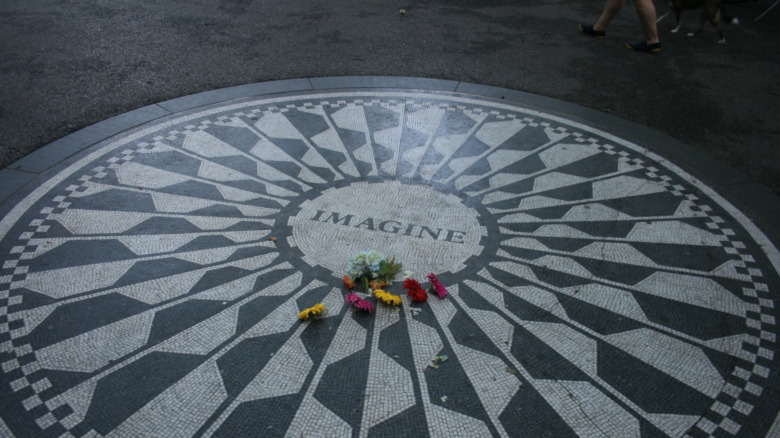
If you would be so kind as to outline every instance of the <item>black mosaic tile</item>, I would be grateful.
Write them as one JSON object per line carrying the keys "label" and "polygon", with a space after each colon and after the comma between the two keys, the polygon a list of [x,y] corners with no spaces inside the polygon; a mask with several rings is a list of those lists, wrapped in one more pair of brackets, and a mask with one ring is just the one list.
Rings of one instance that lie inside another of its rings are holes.
{"label": "black mosaic tile", "polygon": [[539,259],[544,257],[548,255],[548,253],[543,251],[535,250],[531,249],[521,248],[506,245],[501,247],[501,249],[513,257],[531,261]]}
{"label": "black mosaic tile", "polygon": [[523,151],[532,151],[550,142],[549,136],[541,129],[533,129],[526,127],[506,141],[506,147],[509,149]]}
{"label": "black mosaic tile", "polygon": [[284,437],[300,402],[301,396],[297,395],[292,395],[241,403],[231,414],[212,436],[229,438],[239,436],[248,437],[252,436],[273,437]]}
{"label": "black mosaic tile", "polygon": [[243,340],[233,347],[216,361],[226,390],[229,396],[236,397],[254,378],[289,338],[289,334],[285,332],[253,338]]}
{"label": "black mosaic tile", "polygon": [[147,235],[166,234],[187,233],[197,232],[202,231],[190,222],[182,218],[166,217],[155,217],[144,221],[126,231],[126,235]]}
{"label": "black mosaic tile", "polygon": [[490,150],[490,146],[489,146],[475,137],[471,136],[463,143],[462,147],[459,148],[453,153],[452,158],[476,157],[481,155],[485,153]]}
{"label": "black mosaic tile", "polygon": [[580,221],[572,222],[567,222],[567,225],[575,229],[586,233],[595,237],[604,237],[625,238],[633,229],[636,223],[628,222],[606,220],[605,221],[601,221],[589,223]]}
{"label": "black mosaic tile", "polygon": [[601,378],[619,391],[642,409],[651,413],[666,413],[673,412],[684,415],[700,415],[711,403],[709,397],[667,375],[653,367],[609,344],[599,342],[598,349],[598,373]]}
{"label": "black mosaic tile", "polygon": [[96,239],[87,241],[73,241],[65,242],[52,249],[47,251],[36,258],[36,263],[29,272],[43,271],[51,269],[55,269],[129,259],[136,258],[135,254],[117,240],[110,240]]}
{"label": "black mosaic tile", "polygon": [[328,318],[313,321],[304,329],[300,336],[300,340],[312,360],[314,364],[319,364],[326,353],[333,339],[333,333],[335,333],[338,327],[338,322],[333,318]]}
{"label": "black mosaic tile", "polygon": [[218,201],[223,201],[224,197],[214,185],[199,181],[187,181],[167,186],[161,189],[163,192],[178,195],[196,197],[202,199],[208,199]]}
{"label": "black mosaic tile", "polygon": [[247,330],[259,322],[277,307],[284,302],[285,298],[276,296],[266,297],[261,296],[253,299],[240,307],[238,321],[235,329],[242,332]]}
{"label": "black mosaic tile", "polygon": [[538,266],[534,265],[530,267],[536,277],[541,281],[550,285],[561,288],[577,286],[591,283],[586,277],[569,274],[552,269],[545,266]]}
{"label": "black mosaic tile", "polygon": [[378,105],[373,105],[364,107],[364,111],[367,123],[372,133],[374,133],[399,126],[400,120],[400,114],[394,111],[389,110]]}
{"label": "black mosaic tile", "polygon": [[273,285],[294,274],[294,270],[290,269],[274,269],[274,270],[264,273],[258,277],[256,281],[255,280],[254,290],[261,290]]}
{"label": "black mosaic tile", "polygon": [[201,268],[198,264],[173,257],[153,260],[142,260],[137,262],[123,275],[112,285],[115,287],[120,287],[169,276],[184,273]]}
{"label": "black mosaic tile", "polygon": [[582,184],[576,184],[553,190],[543,192],[543,196],[566,201],[590,200],[593,196],[592,185],[591,183],[584,183]]}
{"label": "black mosaic tile", "polygon": [[744,333],[746,328],[744,320],[737,316],[676,301],[640,292],[633,292],[634,297],[649,320],[675,329],[681,332],[697,338],[707,340],[722,336]]}
{"label": "black mosaic tile", "polygon": [[446,409],[470,416],[483,421],[494,430],[475,390],[458,359],[447,346],[437,354],[448,356],[448,360],[440,364],[438,368],[426,368],[423,373],[428,389],[428,394],[432,403]]}
{"label": "black mosaic tile", "polygon": [[193,177],[197,177],[201,166],[201,160],[189,156],[177,151],[168,151],[151,154],[139,154],[134,158],[133,162],[179,174],[186,175]]}
{"label": "black mosaic tile", "polygon": [[570,211],[572,207],[569,205],[563,205],[565,206],[546,207],[529,209],[524,211],[525,214],[544,220],[545,219],[561,219],[564,215]]}
{"label": "black mosaic tile", "polygon": [[533,335],[527,329],[515,325],[511,347],[511,353],[533,378],[542,379],[589,381],[586,374],[567,360],[555,350]]}
{"label": "black mosaic tile", "polygon": [[377,348],[405,368],[411,372],[414,368],[413,353],[412,349],[408,342],[409,336],[408,329],[405,321],[401,320],[384,329],[380,334]]}
{"label": "black mosaic tile", "polygon": [[639,419],[640,432],[642,438],[665,438],[669,436],[668,434],[659,429],[654,425],[644,419]]}
{"label": "black mosaic tile", "polygon": [[325,120],[322,115],[303,112],[296,109],[294,109],[284,114],[287,119],[301,134],[307,138],[310,138],[329,129],[329,125]]}
{"label": "black mosaic tile", "polygon": [[578,436],[561,418],[554,408],[552,408],[538,392],[528,386],[527,382],[524,382],[524,386],[517,392],[498,418],[509,436],[530,436],[542,438],[562,438]]}
{"label": "black mosaic tile", "polygon": [[435,134],[440,136],[464,134],[468,133],[477,123],[472,118],[461,112],[447,112],[445,114],[436,130]]}
{"label": "black mosaic tile", "polygon": [[[106,434],[112,430],[149,401],[196,367],[205,359],[200,356],[153,352],[112,373],[99,381],[95,390],[90,408],[85,417],[85,422],[92,424],[94,429],[101,434]],[[122,403],[116,403],[116,394],[122,394]]]}
{"label": "black mosaic tile", "polygon": [[365,348],[349,356],[328,366],[323,374],[322,379],[314,392],[314,397],[327,408],[332,411],[352,427],[359,427],[365,401],[365,387],[368,375],[369,350]]}
{"label": "black mosaic tile", "polygon": [[503,296],[506,308],[510,312],[522,320],[531,321],[540,321],[557,322],[561,320],[558,317],[554,315],[547,310],[530,303],[510,292],[504,292]]}
{"label": "black mosaic tile", "polygon": [[220,205],[218,204],[191,211],[191,214],[195,215],[217,217],[234,217],[238,218],[247,216],[237,207],[229,205]]}
{"label": "black mosaic tile", "polygon": [[549,248],[555,250],[569,252],[575,252],[593,243],[593,240],[589,239],[585,239],[556,237],[535,237],[533,238]]}
{"label": "black mosaic tile", "polygon": [[590,272],[598,277],[624,284],[631,285],[636,284],[654,274],[657,271],[651,268],[602,260],[597,260],[582,258],[577,258],[576,261]]}
{"label": "black mosaic tile", "polygon": [[57,370],[47,370],[46,377],[51,383],[58,393],[64,392],[69,389],[85,381],[90,377],[90,373],[77,372]]}
{"label": "black mosaic tile", "polygon": [[148,339],[148,345],[154,345],[179,333],[203,321],[220,312],[224,307],[221,302],[200,300],[192,300],[169,307],[156,312]]}
{"label": "black mosaic tile", "polygon": [[457,311],[453,317],[448,327],[453,336],[454,340],[459,344],[482,352],[494,356],[501,357],[502,355],[498,349],[485,334],[474,321],[469,318],[463,311]]}
{"label": "black mosaic tile", "polygon": [[257,169],[257,165],[255,161],[246,156],[240,155],[235,156],[219,157],[210,158],[210,160],[217,164],[221,165],[249,176],[257,176],[258,172]]}
{"label": "black mosaic tile", "polygon": [[660,192],[651,194],[643,195],[629,196],[617,199],[600,201],[603,205],[634,217],[671,215],[678,209],[681,199],[668,192]]}
{"label": "black mosaic tile", "polygon": [[60,305],[29,334],[29,343],[36,349],[48,346],[100,327],[116,322],[133,315],[146,311],[150,306],[118,294],[108,294],[85,299],[83,301]]}
{"label": "black mosaic tile", "polygon": [[619,314],[579,300],[575,298],[561,294],[556,294],[557,297],[569,318],[601,334],[606,335],[639,329],[645,327],[645,325]]}
{"label": "black mosaic tile", "polygon": [[726,253],[719,247],[703,247],[694,245],[650,243],[644,243],[632,242],[630,245],[655,262],[660,265],[677,267],[694,270],[708,272],[713,270],[730,260],[731,256]]}
{"label": "black mosaic tile", "polygon": [[[176,249],[176,252],[183,252],[204,250],[218,248],[229,247],[235,245],[235,242],[223,236],[216,236],[211,235],[207,236],[200,236],[195,238],[189,242]],[[210,274],[212,272],[205,274],[204,278]],[[229,275],[225,278],[231,278]]]}
{"label": "black mosaic tile", "polygon": [[89,195],[79,198],[74,202],[74,206],[79,209],[96,210],[100,210],[105,209],[108,205],[113,210],[117,211],[140,212],[152,212],[156,211],[153,200],[149,194],[136,192],[128,190],[112,189]]}
{"label": "black mosaic tile", "polygon": [[15,310],[19,311],[24,310],[31,309],[47,305],[56,301],[52,298],[40,293],[26,289],[18,289],[14,292],[22,297],[22,301]]}
{"label": "black mosaic tile", "polygon": [[232,146],[245,153],[249,153],[259,140],[259,136],[247,127],[238,127],[214,124],[210,124],[204,131],[218,139]]}
{"label": "black mosaic tile", "polygon": [[608,158],[602,154],[592,156],[558,168],[557,167],[556,172],[587,178],[592,178],[613,173],[618,171],[618,162]]}
{"label": "black mosaic tile", "polygon": [[[269,160],[265,163],[273,168],[293,178],[298,176],[302,172],[302,168],[298,165],[294,163],[290,162],[280,161],[271,161]],[[280,184],[275,181],[274,182],[276,184]]]}
{"label": "black mosaic tile", "polygon": [[390,438],[402,436],[426,437],[430,436],[426,422],[425,414],[422,407],[415,406],[400,413],[371,428],[368,432],[368,438]]}

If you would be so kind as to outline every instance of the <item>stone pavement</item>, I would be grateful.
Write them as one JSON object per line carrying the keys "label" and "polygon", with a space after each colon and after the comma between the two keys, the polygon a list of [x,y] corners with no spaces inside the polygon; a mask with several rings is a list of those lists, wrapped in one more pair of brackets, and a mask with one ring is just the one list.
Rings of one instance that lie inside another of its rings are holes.
{"label": "stone pavement", "polygon": [[[649,128],[553,99],[470,83],[407,78],[335,77],[260,83],[203,93],[148,106],[75,133],[25,158],[27,165],[50,169],[32,181],[0,180],[9,195],[0,205],[0,398],[0,436],[34,437],[339,436],[461,436],[762,437],[780,434],[777,329],[780,258],[771,215],[757,206],[747,214],[709,186],[711,178],[728,177],[722,169],[685,164],[698,161],[697,151]],[[428,272],[436,273],[450,295],[412,304],[397,280],[388,290],[403,297],[401,308],[378,305],[375,314],[358,313],[345,303],[342,279],[351,256],[370,248],[395,257],[423,283]],[[329,309],[324,318],[299,322],[298,312],[320,302]]]}

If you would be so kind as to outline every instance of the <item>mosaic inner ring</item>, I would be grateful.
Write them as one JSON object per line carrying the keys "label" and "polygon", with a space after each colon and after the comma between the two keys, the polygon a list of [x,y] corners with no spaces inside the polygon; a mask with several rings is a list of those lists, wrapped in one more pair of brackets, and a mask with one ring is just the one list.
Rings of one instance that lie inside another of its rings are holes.
{"label": "mosaic inner ring", "polygon": [[[776,308],[772,291],[778,290],[777,250],[739,211],[682,170],[632,143],[581,124],[513,104],[458,94],[396,90],[319,92],[232,101],[159,121],[107,140],[42,183],[0,222],[0,302],[4,321],[0,324],[5,424],[19,436],[186,436],[566,436],[763,436],[777,409]],[[336,260],[353,249],[377,249],[413,266],[444,266],[437,274],[451,293],[445,300],[432,297],[413,314],[407,296],[400,310],[380,307],[374,315],[359,314],[346,306]],[[330,309],[325,319],[301,323],[296,313],[320,301]],[[425,264],[448,250],[459,254],[451,265]],[[449,358],[436,368],[428,365],[439,354]],[[376,242],[395,245],[391,254]]]}

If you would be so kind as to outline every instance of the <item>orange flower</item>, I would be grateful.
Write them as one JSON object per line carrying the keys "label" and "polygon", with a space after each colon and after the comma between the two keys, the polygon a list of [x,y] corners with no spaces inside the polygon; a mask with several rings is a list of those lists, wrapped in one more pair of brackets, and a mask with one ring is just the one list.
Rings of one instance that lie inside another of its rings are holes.
{"label": "orange flower", "polygon": [[356,286],[349,275],[345,275],[343,278],[344,284],[347,289],[352,289]]}
{"label": "orange flower", "polygon": [[388,284],[385,280],[381,279],[373,279],[369,284],[372,290],[373,289],[380,289],[384,288]]}

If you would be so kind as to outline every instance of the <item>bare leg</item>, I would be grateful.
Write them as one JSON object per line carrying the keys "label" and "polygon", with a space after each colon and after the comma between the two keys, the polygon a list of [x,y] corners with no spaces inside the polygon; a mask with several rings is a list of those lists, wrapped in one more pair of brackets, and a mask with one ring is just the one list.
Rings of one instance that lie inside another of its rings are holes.
{"label": "bare leg", "polygon": [[659,43],[659,40],[656,23],[656,12],[652,0],[635,0],[636,9],[642,26],[646,35],[646,42],[649,44]]}
{"label": "bare leg", "polygon": [[[594,26],[594,30],[605,30],[614,17],[621,11],[625,4],[625,0],[607,0],[607,2],[602,13],[602,14],[597,22]],[[647,0],[651,2],[653,0]]]}

